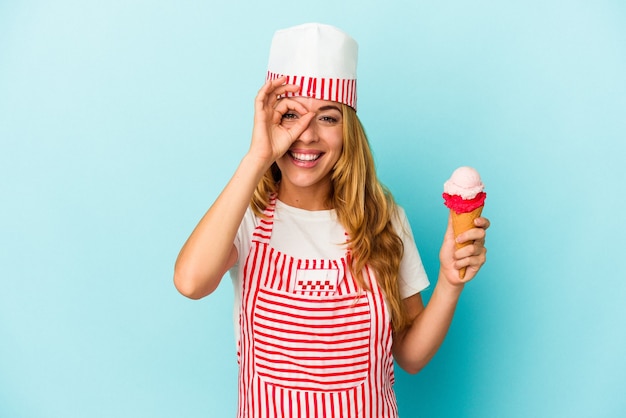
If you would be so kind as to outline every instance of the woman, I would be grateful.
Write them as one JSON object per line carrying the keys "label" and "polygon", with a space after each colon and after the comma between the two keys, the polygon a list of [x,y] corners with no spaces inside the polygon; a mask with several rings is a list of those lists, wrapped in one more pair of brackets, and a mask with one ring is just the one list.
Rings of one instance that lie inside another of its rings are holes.
{"label": "woman", "polygon": [[[276,32],[272,44],[267,81],[257,94],[251,146],[234,175],[183,246],[175,266],[175,286],[184,295],[197,300],[213,292],[229,269],[235,284],[235,323],[240,367],[238,417],[362,417],[397,417],[397,409],[393,388],[393,359],[409,373],[416,373],[432,358],[445,337],[463,286],[474,277],[485,261],[484,239],[489,223],[485,218],[476,219],[476,227],[456,238],[460,242],[473,242],[457,251],[450,223],[440,252],[441,265],[438,280],[428,306],[424,306],[419,292],[429,285],[405,215],[378,181],[369,145],[356,113],[356,42],[342,31],[327,25],[307,24]],[[459,277],[459,268],[468,267],[463,282]]]}

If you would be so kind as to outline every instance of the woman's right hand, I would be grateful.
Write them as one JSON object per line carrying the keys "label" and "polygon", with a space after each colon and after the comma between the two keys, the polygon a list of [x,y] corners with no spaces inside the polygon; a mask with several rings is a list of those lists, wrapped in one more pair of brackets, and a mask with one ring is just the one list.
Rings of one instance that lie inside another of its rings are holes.
{"label": "woman's right hand", "polygon": [[[267,81],[259,91],[255,100],[255,108],[253,132],[249,154],[259,159],[269,166],[288,151],[290,147],[307,127],[314,115],[308,113],[307,109],[297,101],[287,98],[279,98],[283,93],[299,91],[300,87],[296,85],[285,84],[286,76]],[[288,128],[282,125],[283,115],[290,111],[294,111],[300,116],[296,123],[290,123]]]}

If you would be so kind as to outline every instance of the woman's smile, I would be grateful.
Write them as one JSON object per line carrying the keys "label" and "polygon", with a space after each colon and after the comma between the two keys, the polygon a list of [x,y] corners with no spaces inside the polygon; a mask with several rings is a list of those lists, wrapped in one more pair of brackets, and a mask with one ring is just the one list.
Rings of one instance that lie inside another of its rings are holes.
{"label": "woman's smile", "polygon": [[311,168],[315,166],[324,153],[319,151],[303,151],[299,150],[297,151],[293,150],[288,152],[288,154],[291,158],[294,164],[300,167],[305,168]]}

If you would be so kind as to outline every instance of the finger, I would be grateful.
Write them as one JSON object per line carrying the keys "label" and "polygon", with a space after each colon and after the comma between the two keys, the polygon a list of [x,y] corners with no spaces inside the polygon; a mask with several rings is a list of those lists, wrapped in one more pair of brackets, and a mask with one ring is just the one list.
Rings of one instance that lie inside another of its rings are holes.
{"label": "finger", "polygon": [[267,90],[272,82],[268,79],[260,89],[259,89],[255,98],[255,106],[256,106],[264,101],[267,95]]}
{"label": "finger", "polygon": [[309,112],[300,116],[300,118],[295,125],[291,126],[289,129],[290,134],[292,135],[295,141],[308,127],[312,120],[315,116],[315,112]]}
{"label": "finger", "polygon": [[487,229],[490,227],[490,220],[484,217],[479,217],[474,220],[474,225],[480,228]]}
{"label": "finger", "polygon": [[285,84],[286,77],[283,76],[276,79],[268,79],[258,91],[257,95],[257,99],[258,98],[262,96],[264,97],[268,95],[270,95],[268,94],[279,86]]}
{"label": "finger", "polygon": [[459,249],[454,252],[454,257],[457,261],[465,258],[479,255],[482,253],[484,246],[476,242],[465,246]]}
{"label": "finger", "polygon": [[484,242],[486,235],[485,229],[481,228],[472,228],[458,235],[455,239],[456,243],[461,244],[470,242],[479,241]]}
{"label": "finger", "polygon": [[[466,283],[472,280],[477,275],[478,271],[478,269],[474,268],[471,266],[467,266],[459,270],[459,281],[463,283]],[[463,271],[464,272],[463,277],[461,277],[461,271]]]}
{"label": "finger", "polygon": [[275,110],[281,113],[281,115],[285,114],[288,111],[294,111],[301,115],[309,112],[303,104],[296,100],[290,98],[284,97],[286,98],[282,98],[276,103]]}
{"label": "finger", "polygon": [[295,142],[295,139],[292,133],[289,129],[284,129],[284,130],[289,137],[289,143],[290,145],[294,143],[292,142]]}
{"label": "finger", "polygon": [[454,257],[455,245],[455,236],[452,223],[452,218],[449,214],[447,226],[444,235],[444,237],[440,252],[443,257],[447,259]]}
{"label": "finger", "polygon": [[267,80],[264,84],[259,90],[256,97],[256,104],[263,105],[272,101],[276,101],[278,96],[287,90],[282,89],[282,92],[276,92],[277,89],[281,90],[282,87],[285,86],[286,76],[281,77]]}
{"label": "finger", "polygon": [[469,281],[475,276],[486,261],[486,250],[479,255],[471,257],[467,257],[456,261],[454,265],[457,270],[465,269],[466,271],[465,275],[462,281]]}
{"label": "finger", "polygon": [[449,213],[448,220],[445,234],[444,235],[444,240],[448,240],[453,242],[455,238],[452,219],[452,215],[450,214]]}
{"label": "finger", "polygon": [[287,98],[283,98],[278,101],[274,108],[274,112],[272,120],[273,123],[280,124],[282,120],[283,115],[290,111],[296,112],[301,118],[305,116],[309,111],[298,101]]}
{"label": "finger", "polygon": [[271,88],[267,94],[268,102],[270,106],[275,107],[278,102],[288,96],[288,93],[295,93],[300,91],[301,87],[297,85],[291,84],[285,84],[284,81],[287,78],[282,78],[279,80],[283,81],[279,84],[272,84]]}
{"label": "finger", "polygon": [[271,94],[278,100],[283,99],[279,96],[285,95],[284,94],[289,92],[294,93],[300,91],[301,87],[297,85],[291,84],[283,84],[278,86],[271,91]]}
{"label": "finger", "polygon": [[268,102],[269,96],[270,98],[269,92],[272,88],[272,80],[267,80],[257,93],[256,98],[255,96],[254,107],[256,113],[258,116]]}
{"label": "finger", "polygon": [[267,92],[271,92],[282,85],[285,85],[287,77],[286,76],[282,76],[277,78],[268,80],[268,88]]}

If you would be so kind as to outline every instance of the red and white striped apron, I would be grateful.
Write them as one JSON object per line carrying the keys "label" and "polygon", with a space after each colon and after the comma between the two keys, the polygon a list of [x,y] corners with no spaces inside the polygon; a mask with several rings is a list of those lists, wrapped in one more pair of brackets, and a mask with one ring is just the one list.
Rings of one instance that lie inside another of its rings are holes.
{"label": "red and white striped apron", "polygon": [[274,199],[265,212],[269,219],[261,219],[254,233],[251,249],[245,262],[240,312],[239,361],[239,393],[238,418],[338,417],[349,418],[367,417],[380,418],[397,417],[396,399],[392,387],[394,379],[391,349],[392,335],[390,320],[382,293],[371,270],[364,268],[364,276],[372,291],[361,290],[347,268],[347,255],[337,260],[316,260],[296,259],[269,246],[273,225]]}

